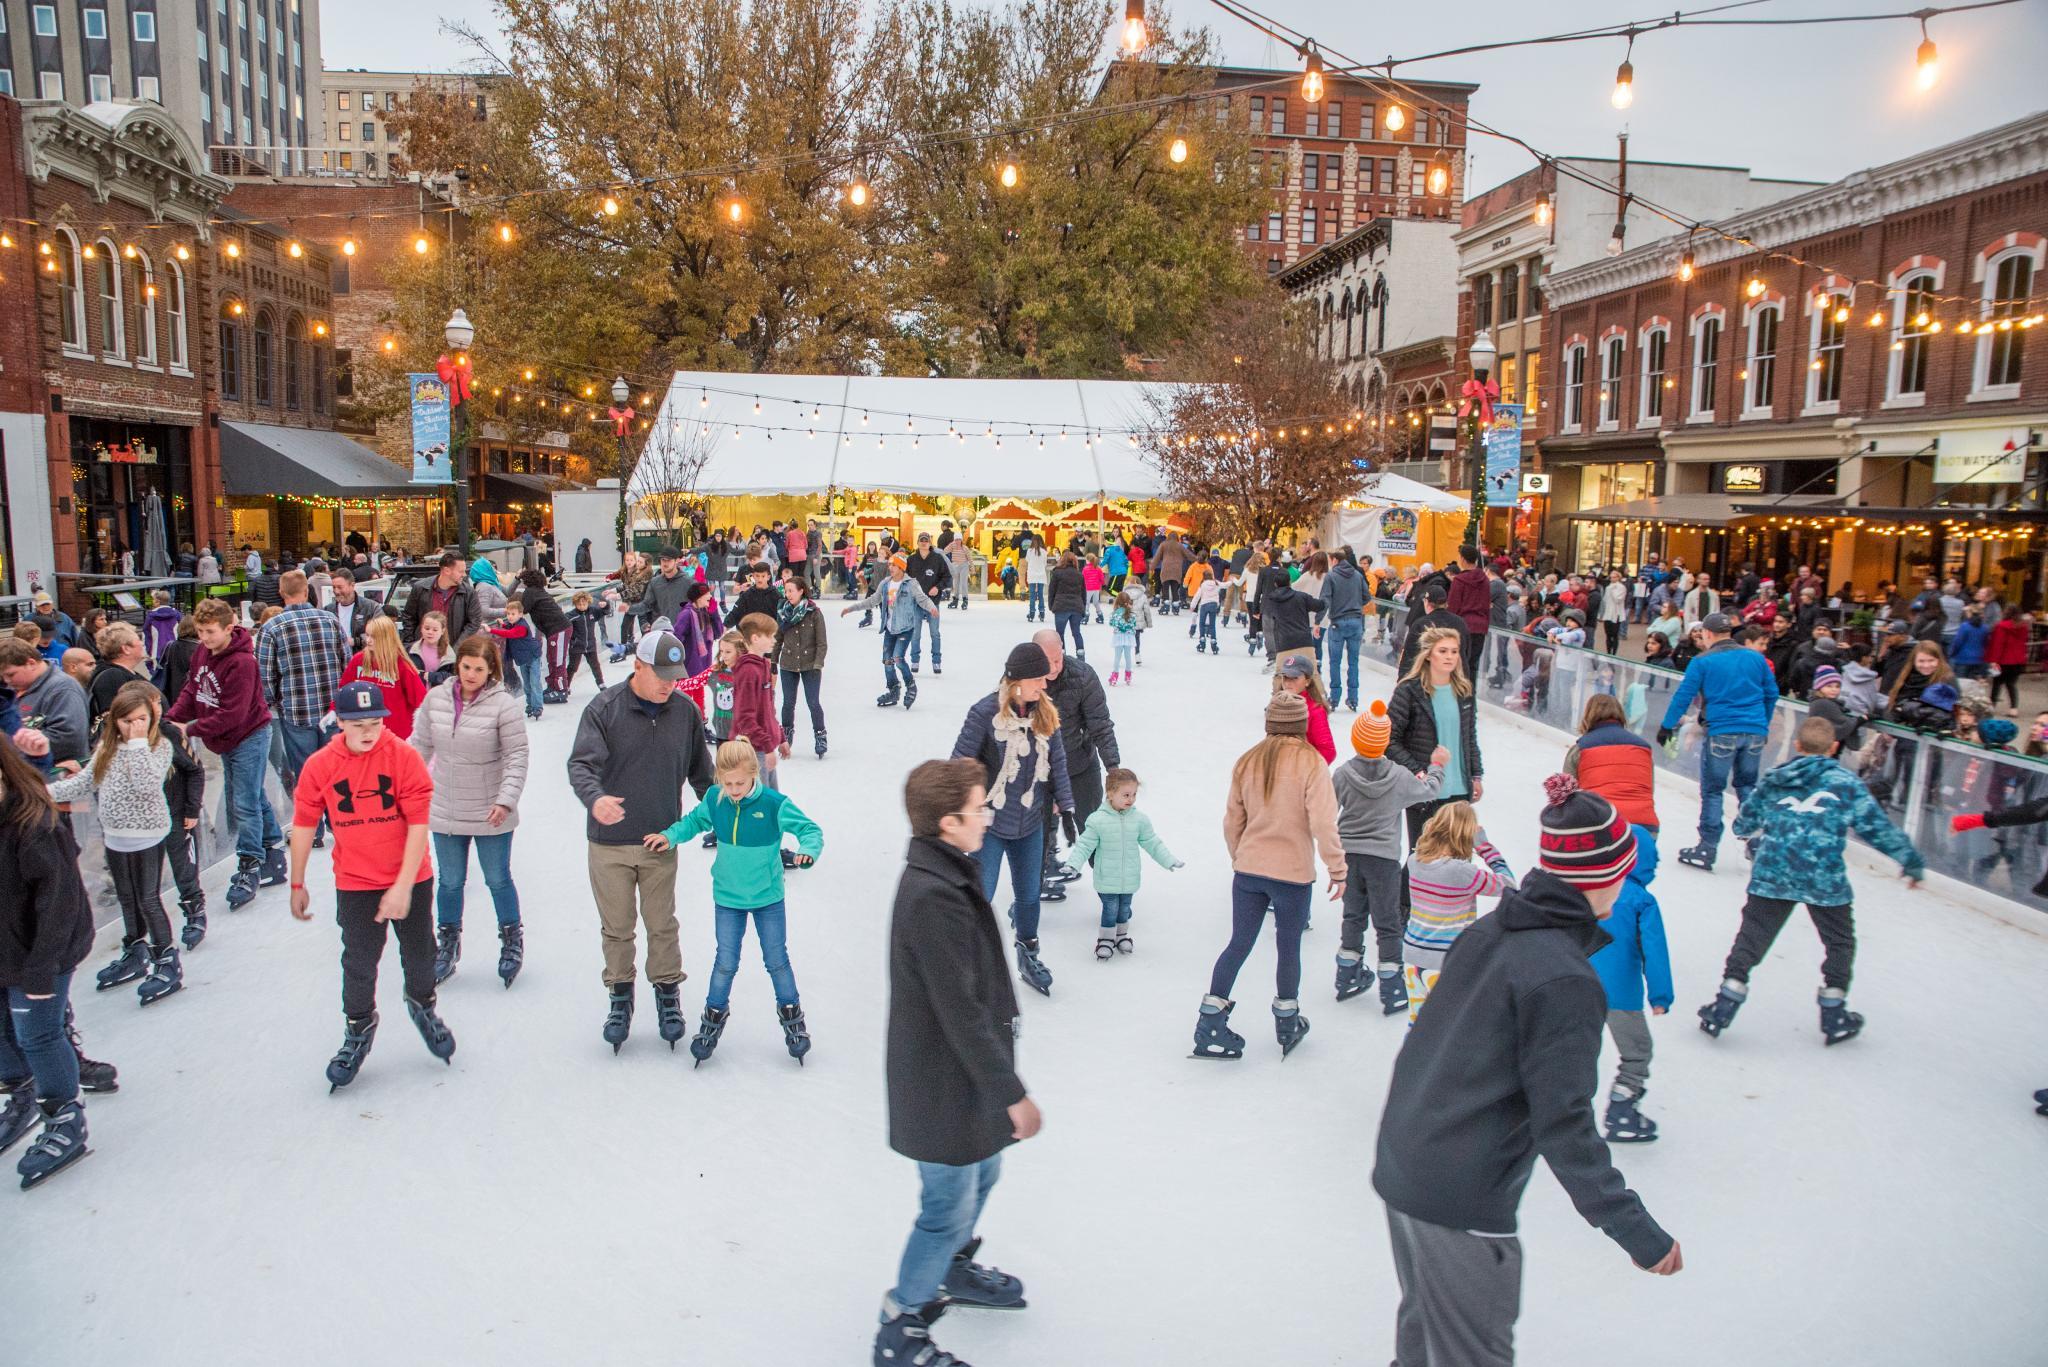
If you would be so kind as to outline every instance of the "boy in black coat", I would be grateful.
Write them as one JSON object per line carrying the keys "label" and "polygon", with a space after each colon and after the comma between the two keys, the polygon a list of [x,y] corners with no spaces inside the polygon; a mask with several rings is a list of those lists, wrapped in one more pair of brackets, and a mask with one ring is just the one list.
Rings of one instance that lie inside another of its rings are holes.
{"label": "boy in black coat", "polygon": [[1017,1010],[1002,942],[975,858],[989,823],[982,766],[971,758],[921,763],[909,776],[904,795],[913,834],[892,912],[887,1070],[890,1147],[919,1165],[922,1206],[901,1260],[895,1286],[883,1300],[873,1359],[878,1365],[924,1361],[931,1322],[950,1305],[1021,1310],[1025,1305],[1021,1281],[972,1260],[980,1242],[973,1230],[1000,1171],[1002,1149],[1038,1133],[1042,1118],[1013,1067]]}

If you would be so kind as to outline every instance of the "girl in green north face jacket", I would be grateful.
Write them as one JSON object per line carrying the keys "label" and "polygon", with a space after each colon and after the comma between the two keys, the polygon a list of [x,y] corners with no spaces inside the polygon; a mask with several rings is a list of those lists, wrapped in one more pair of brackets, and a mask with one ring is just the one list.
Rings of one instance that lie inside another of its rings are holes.
{"label": "girl in green north face jacket", "polygon": [[1128,931],[1133,896],[1140,886],[1142,869],[1141,850],[1170,871],[1183,867],[1156,833],[1148,817],[1134,809],[1139,783],[1134,772],[1116,767],[1105,776],[1105,804],[1092,814],[1068,855],[1075,868],[1093,861],[1093,883],[1102,903],[1101,928],[1096,948],[1097,959],[1106,960],[1116,953],[1130,954],[1136,946]]}

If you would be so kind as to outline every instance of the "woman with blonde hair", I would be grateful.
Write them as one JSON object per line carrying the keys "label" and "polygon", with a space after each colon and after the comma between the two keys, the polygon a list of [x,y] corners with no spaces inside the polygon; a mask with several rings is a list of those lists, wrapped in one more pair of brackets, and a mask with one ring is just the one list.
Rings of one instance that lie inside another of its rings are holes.
{"label": "woman with blonde hair", "polygon": [[396,621],[379,613],[371,618],[366,627],[363,646],[344,669],[341,679],[342,685],[361,680],[378,686],[390,714],[384,719],[386,728],[402,740],[411,737],[416,713],[427,694],[427,685],[402,644]]}
{"label": "woman with blonde hair", "polygon": [[1308,708],[1299,695],[1285,692],[1274,695],[1265,709],[1265,738],[1236,760],[1223,829],[1233,868],[1233,922],[1231,939],[1216,962],[1194,1033],[1195,1057],[1233,1059],[1241,1057],[1245,1041],[1228,1027],[1235,979],[1253,948],[1269,911],[1276,925],[1276,996],[1272,1009],[1283,1058],[1308,1033],[1309,1022],[1299,1011],[1300,939],[1308,920],[1318,852],[1327,874],[1332,900],[1341,897],[1347,874],[1346,858],[1337,830],[1337,803],[1328,766],[1306,740]]}
{"label": "woman with blonde hair", "polygon": [[993,902],[1005,856],[1009,859],[1013,897],[1014,945],[1019,976],[1034,989],[1048,996],[1053,977],[1040,960],[1038,935],[1045,837],[1044,803],[1054,803],[1069,844],[1079,838],[1058,709],[1045,695],[1052,668],[1044,648],[1027,641],[1010,651],[998,688],[969,709],[951,757],[976,759],[984,768],[991,828],[978,849],[984,896]]}
{"label": "woman with blonde hair", "polygon": [[1458,799],[1478,800],[1483,792],[1483,765],[1476,737],[1476,698],[1462,663],[1461,633],[1445,626],[1424,629],[1414,661],[1389,700],[1388,714],[1391,731],[1386,757],[1409,772],[1426,772],[1430,755],[1440,743],[1450,752],[1438,801],[1408,808],[1410,847],[1436,808]]}

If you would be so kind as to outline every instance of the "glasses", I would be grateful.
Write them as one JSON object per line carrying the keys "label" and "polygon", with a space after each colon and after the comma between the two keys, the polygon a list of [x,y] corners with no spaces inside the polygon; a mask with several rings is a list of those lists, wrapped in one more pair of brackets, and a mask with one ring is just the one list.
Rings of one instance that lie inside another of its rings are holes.
{"label": "glasses", "polygon": [[984,824],[992,823],[994,811],[991,806],[985,803],[976,808],[962,810],[949,814],[960,818],[965,821],[972,821]]}

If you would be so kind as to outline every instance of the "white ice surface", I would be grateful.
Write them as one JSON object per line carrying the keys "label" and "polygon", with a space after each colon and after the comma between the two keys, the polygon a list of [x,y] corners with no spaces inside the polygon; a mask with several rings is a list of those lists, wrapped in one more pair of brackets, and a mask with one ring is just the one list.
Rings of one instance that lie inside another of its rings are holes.
{"label": "white ice surface", "polygon": [[[825,686],[833,752],[815,761],[804,720],[784,786],[825,828],[823,863],[789,879],[791,952],[817,1046],[803,1069],[786,1057],[755,947],[746,949],[723,1047],[704,1069],[660,1044],[644,986],[632,1040],[616,1059],[598,1035],[606,1002],[578,808],[562,768],[589,679],[540,723],[514,860],[528,926],[527,969],[509,993],[497,983],[490,902],[472,873],[465,961],[440,1002],[460,1045],[451,1069],[431,1060],[404,1016],[393,949],[381,981],[382,1033],[357,1085],[330,1097],[322,1070],[340,1035],[336,934],[324,856],[312,871],[316,920],[294,924],[277,889],[238,915],[220,906],[179,996],[143,1012],[126,989],[77,999],[89,1051],[120,1065],[120,1094],[89,1100],[94,1156],[33,1194],[0,1187],[0,1293],[13,1361],[55,1364],[842,1364],[861,1363],[915,1206],[914,1169],[886,1148],[883,1083],[886,920],[906,832],[899,787],[911,762],[947,753],[962,715],[1024,632],[1021,604],[946,614],[946,676],[924,675],[915,712],[876,711],[878,638],[834,616]],[[1661,1020],[1648,1107],[1664,1137],[1616,1150],[1623,1172],[1686,1251],[1682,1276],[1651,1279],[1579,1217],[1540,1166],[1522,1208],[1527,1272],[1519,1340],[1524,1362],[2038,1363],[2048,1318],[2048,1129],[2027,1098],[2048,1080],[2040,1017],[2048,938],[1866,871],[1855,874],[1863,945],[1852,1000],[1870,1024],[1853,1044],[1823,1050],[1816,1029],[1817,942],[1803,918],[1789,925],[1735,1028],[1715,1043],[1694,1026],[1736,924],[1745,867],[1737,856],[1711,876],[1676,863],[1693,804],[1677,785],[1665,793],[1661,901],[1673,948],[1678,1004]],[[1187,869],[1146,868],[1132,958],[1092,959],[1097,903],[1084,880],[1044,917],[1051,1000],[1025,991],[1020,1069],[1047,1116],[1042,1136],[1012,1149],[983,1224],[987,1258],[1027,1280],[1027,1314],[954,1313],[939,1341],[976,1364],[1386,1364],[1397,1297],[1381,1206],[1368,1185],[1377,1118],[1403,1028],[1366,997],[1338,1006],[1330,990],[1339,909],[1320,902],[1304,948],[1303,1004],[1315,1031],[1283,1066],[1269,1027],[1270,931],[1236,987],[1249,1055],[1233,1065],[1186,1058],[1211,962],[1227,937],[1229,869],[1218,833],[1228,763],[1257,733],[1267,682],[1239,645],[1219,659],[1194,655],[1182,619],[1161,619],[1134,687],[1111,691],[1126,762],[1146,780],[1141,802]],[[1517,869],[1533,861],[1539,788],[1563,747],[1493,712],[1481,722],[1490,779],[1481,814]],[[706,853],[682,854],[686,1009],[694,1025],[713,951]],[[1107,629],[1089,628],[1097,668],[1108,662]]]}

